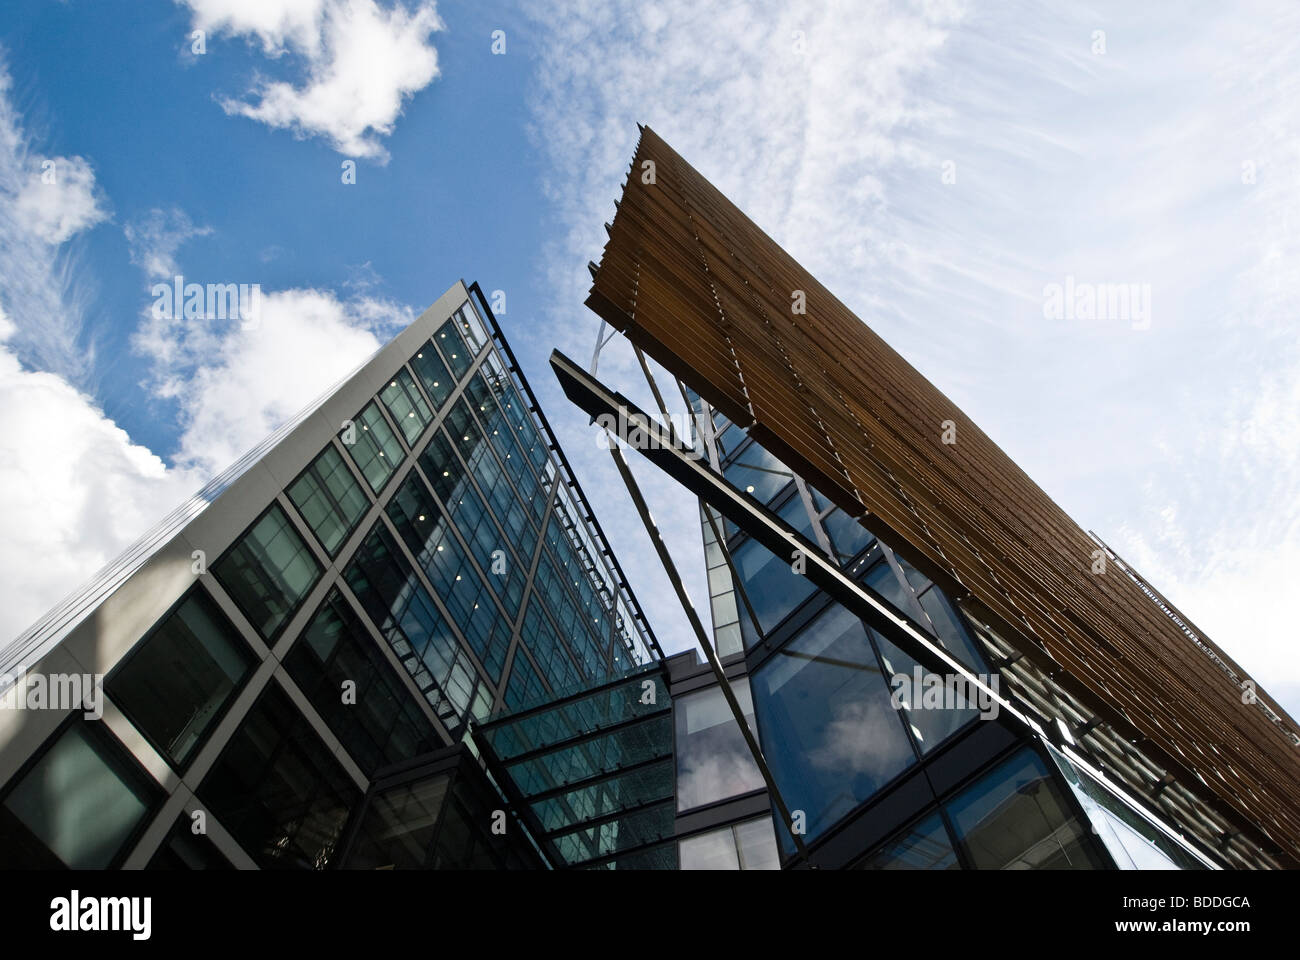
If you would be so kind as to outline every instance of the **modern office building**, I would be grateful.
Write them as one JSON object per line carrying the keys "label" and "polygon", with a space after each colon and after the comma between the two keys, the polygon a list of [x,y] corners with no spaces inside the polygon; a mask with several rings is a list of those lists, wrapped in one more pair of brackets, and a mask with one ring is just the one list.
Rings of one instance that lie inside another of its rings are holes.
{"label": "modern office building", "polygon": [[[590,370],[555,353],[551,363],[568,397],[626,442],[610,452],[676,596],[701,647],[666,658],[479,287],[458,284],[360,368],[208,486],[0,654],[0,808],[0,866],[192,869],[942,869],[1273,868],[1300,864],[1300,769],[1294,723],[1237,665],[1105,544],[1078,529],[983,433],[656,136],[644,130],[588,303],[603,320]],[[644,455],[699,500],[711,619],[694,608],[625,458]],[[609,325],[632,342],[660,420],[596,378]],[[647,354],[677,383],[656,380]]]}
{"label": "modern office building", "polygon": [[[646,457],[700,498],[713,629],[697,628],[708,662],[684,654],[663,665],[676,731],[674,803],[641,851],[675,850],[682,867],[1039,868],[1274,868],[1300,865],[1300,750],[1295,723],[1236,663],[1101,540],[1079,528],[971,421],[655,134],[644,127],[587,303],[603,320],[590,370],[556,352],[551,362],[568,396]],[[607,324],[632,342],[657,408],[654,418],[596,376]],[[694,420],[675,431],[670,401],[678,396]],[[646,354],[668,372],[668,382],[656,382]],[[639,509],[636,480],[619,466]]]}
{"label": "modern office building", "polygon": [[0,866],[40,868],[542,867],[544,860],[501,799],[466,733],[472,724],[659,661],[654,637],[479,289],[458,283],[372,358],[168,517],[92,581],[6,647],[0,660],[6,709],[0,710]]}

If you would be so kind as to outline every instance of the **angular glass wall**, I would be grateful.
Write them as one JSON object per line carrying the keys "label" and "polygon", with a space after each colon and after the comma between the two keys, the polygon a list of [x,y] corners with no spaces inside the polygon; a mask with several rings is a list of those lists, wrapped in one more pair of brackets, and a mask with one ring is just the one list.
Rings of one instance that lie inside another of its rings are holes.
{"label": "angular glass wall", "polygon": [[560,868],[641,869],[675,869],[678,860],[673,835],[673,747],[672,708],[661,666],[640,667],[618,681],[493,720],[475,730],[474,737],[493,775],[520,810],[551,864]]}

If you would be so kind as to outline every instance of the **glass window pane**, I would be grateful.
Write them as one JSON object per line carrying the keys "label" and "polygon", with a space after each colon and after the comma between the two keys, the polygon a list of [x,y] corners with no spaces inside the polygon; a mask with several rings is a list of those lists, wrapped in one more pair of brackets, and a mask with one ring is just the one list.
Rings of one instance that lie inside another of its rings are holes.
{"label": "glass window pane", "polygon": [[[807,577],[794,571],[792,559],[777,556],[756,541],[748,540],[732,552],[733,560],[755,615],[764,631],[770,631],[815,591],[815,587]],[[750,617],[746,614],[742,619],[742,625],[748,630]]]}
{"label": "glass window pane", "polygon": [[945,806],[965,851],[976,869],[1100,869],[1109,866],[1090,840],[1088,827],[1080,823],[1067,805],[1060,787],[1036,752],[1025,748],[990,772]]}
{"label": "glass window pane", "polygon": [[446,321],[435,333],[433,340],[441,352],[446,363],[459,379],[467,372],[472,361],[472,353],[465,343],[454,319]]}
{"label": "glass window pane", "polygon": [[840,509],[835,509],[823,519],[823,524],[842,565],[846,563],[868,546],[876,538],[856,520]]}
{"label": "glass window pane", "polygon": [[451,394],[455,385],[453,377],[448,371],[440,356],[430,343],[425,344],[409,361],[412,368],[432,400],[436,408],[441,408]]}
{"label": "glass window pane", "polygon": [[857,865],[855,869],[882,870],[940,870],[961,869],[940,816],[936,813],[919,822],[871,856]]}
{"label": "glass window pane", "polygon": [[679,861],[681,870],[739,870],[740,866],[738,854],[731,825],[710,832],[684,839],[679,842]]}
{"label": "glass window pane", "polygon": [[939,639],[944,647],[957,659],[967,666],[977,671],[986,669],[984,659],[979,653],[975,641],[961,623],[961,619],[938,587],[933,587],[920,597],[920,603],[934,625]]}
{"label": "glass window pane", "polygon": [[739,852],[741,870],[776,870],[780,868],[779,857],[775,840],[772,817],[768,816],[734,825],[736,844]]}
{"label": "glass window pane", "polygon": [[103,869],[114,863],[124,844],[139,826],[161,791],[108,736],[78,719],[57,736],[32,767],[5,796],[0,821],[0,859],[7,867],[50,868],[49,853],[72,869]]}
{"label": "glass window pane", "polygon": [[406,456],[400,443],[376,405],[372,401],[360,412],[351,425],[347,426],[340,432],[340,436],[359,470],[366,479],[373,492],[378,493]]}
{"label": "glass window pane", "polygon": [[277,683],[272,681],[256,702],[197,791],[200,800],[216,816],[246,852],[263,869],[325,869],[333,861],[346,819],[361,794],[353,781]]}
{"label": "glass window pane", "polygon": [[193,755],[253,669],[256,659],[231,623],[201,587],[196,589],[145,638],[108,680],[106,687],[110,697],[173,765],[183,766]]}
{"label": "glass window pane", "polygon": [[[762,777],[721,690],[715,687],[673,699],[673,709],[676,727],[677,803],[679,811],[718,801],[764,787]],[[737,700],[752,729],[754,725],[752,701],[747,681],[739,680],[732,683]]]}
{"label": "glass window pane", "polygon": [[189,815],[183,813],[177,820],[167,838],[146,866],[150,870],[211,870],[226,871],[234,869],[233,865],[226,859],[206,835],[194,833],[194,822]]}
{"label": "glass window pane", "polygon": [[[790,809],[806,812],[808,839],[814,838],[916,761],[916,757],[890,699],[890,692],[864,626],[848,609],[833,604],[759,669],[751,679],[765,756]],[[787,832],[778,831],[782,846],[790,850]]]}
{"label": "glass window pane", "polygon": [[387,385],[380,391],[380,396],[394,422],[398,425],[409,445],[414,446],[419,437],[432,420],[432,411],[407,371],[404,367],[399,369]]}
{"label": "glass window pane", "polygon": [[446,796],[449,779],[445,774],[427,779],[390,788],[374,797],[367,809],[345,867],[352,869],[418,869],[426,866],[433,844],[439,814]]}
{"label": "glass window pane", "polygon": [[235,545],[212,568],[219,581],[264,638],[270,639],[280,630],[322,574],[320,565],[279,506],[274,504]]}
{"label": "glass window pane", "polygon": [[287,490],[287,495],[329,554],[334,556],[370,506],[370,501],[337,450],[330,444]]}
{"label": "glass window pane", "polygon": [[793,473],[783,463],[757,443],[752,443],[739,454],[736,460],[724,468],[724,476],[732,485],[763,503],[769,502],[793,477]]}
{"label": "glass window pane", "polygon": [[[334,589],[312,619],[285,659],[285,668],[357,764],[368,775],[381,766],[396,763],[436,748],[440,743],[431,725],[341,593]],[[352,697],[345,701],[342,693],[346,682]]]}

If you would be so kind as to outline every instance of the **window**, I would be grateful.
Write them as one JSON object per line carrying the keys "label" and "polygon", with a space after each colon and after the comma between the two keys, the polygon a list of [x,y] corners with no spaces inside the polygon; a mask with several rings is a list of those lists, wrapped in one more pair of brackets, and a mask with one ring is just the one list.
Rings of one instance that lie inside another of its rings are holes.
{"label": "window", "polygon": [[452,729],[457,728],[472,700],[477,678],[472,663],[382,522],[377,522],[359,548],[344,574],[349,586],[439,717]]}
{"label": "window", "polygon": [[471,298],[457,311],[457,317],[463,336],[474,352],[478,351],[487,338],[484,328]]}
{"label": "window", "polygon": [[[287,671],[364,773],[370,775],[380,766],[395,763],[442,746],[432,727],[341,593],[337,589],[330,593],[284,661]],[[346,702],[341,691],[346,689],[353,695]]]}
{"label": "window", "polygon": [[769,816],[732,825],[682,840],[679,844],[680,870],[779,870],[779,858],[774,837],[772,820]]}
{"label": "window", "polygon": [[446,797],[449,779],[445,774],[409,783],[402,784],[377,793],[368,805],[346,864],[349,869],[424,869],[436,836],[439,816]]}
{"label": "window", "polygon": [[[750,604],[763,632],[769,632],[815,591],[815,586],[807,577],[794,571],[792,558],[779,557],[758,542],[751,539],[732,551],[732,558]],[[750,617],[742,609],[740,622],[749,644],[756,642]]]}
{"label": "window", "polygon": [[454,319],[446,321],[435,333],[433,340],[441,352],[447,364],[459,380],[468,370],[474,357],[465,343]]}
{"label": "window", "polygon": [[405,455],[399,442],[376,405],[372,401],[358,415],[355,420],[341,432],[341,436],[359,470],[366,479],[373,492],[378,494],[403,460]]}
{"label": "window", "polygon": [[334,556],[370,506],[370,501],[335,447],[331,444],[319,455],[287,490],[287,495],[330,556]]}
{"label": "window", "polygon": [[970,668],[977,671],[986,669],[985,662],[969,632],[963,627],[960,615],[955,612],[944,594],[936,585],[921,595],[920,602],[934,626],[941,644],[957,659]]}
{"label": "window", "polygon": [[432,412],[408,371],[403,366],[380,392],[380,397],[394,421],[402,432],[408,444],[412,446],[432,420]]}
{"label": "window", "polygon": [[945,805],[959,840],[976,869],[1100,869],[1110,866],[1089,838],[1089,827],[1079,822],[1068,805],[1060,787],[1036,752],[1024,748]]}
{"label": "window", "polygon": [[246,852],[263,869],[324,869],[332,863],[349,812],[361,795],[359,789],[278,684],[272,681],[255,703],[223,753],[197,790],[200,801],[216,816]]}
{"label": "window", "polygon": [[[705,690],[674,698],[673,709],[676,732],[677,783],[676,789],[678,810],[683,811],[763,788],[764,781],[721,689],[713,687]],[[750,726],[754,728],[752,699],[747,681],[740,679],[732,683],[736,698]]]}
{"label": "window", "polygon": [[132,722],[173,766],[182,767],[188,763],[258,662],[232,624],[202,588],[193,588],[177,608],[149,633],[110,676],[106,685],[108,694]]}
{"label": "window", "polygon": [[846,564],[875,540],[874,536],[855,519],[840,509],[836,509],[824,517],[823,524],[841,564]]}
{"label": "window", "polygon": [[33,765],[12,782],[0,806],[0,859],[7,868],[46,869],[66,866],[75,869],[102,869],[118,865],[126,852],[125,847],[162,795],[160,789],[101,725],[78,718],[65,726],[50,739]]}
{"label": "window", "polygon": [[736,460],[724,468],[723,473],[729,483],[763,503],[769,502],[793,477],[793,473],[779,460],[756,442],[753,442],[740,453]]}
{"label": "window", "polygon": [[436,407],[440,408],[450,396],[455,385],[454,380],[431,343],[427,343],[408,361]]}
{"label": "window", "polygon": [[[816,837],[916,761],[915,755],[894,706],[866,629],[848,609],[833,604],[750,677],[765,757],[790,809],[806,811],[808,839]],[[790,851],[788,834],[781,832],[781,844]]]}
{"label": "window", "polygon": [[935,813],[917,823],[875,853],[856,865],[856,869],[873,870],[940,870],[961,869],[939,813]]}
{"label": "window", "polygon": [[193,833],[194,822],[188,814],[182,813],[163,843],[147,865],[148,870],[210,870],[227,871],[235,869],[206,835]]}
{"label": "window", "polygon": [[[886,673],[904,708],[901,715],[905,718],[923,753],[928,753],[959,729],[980,716],[979,711],[965,699],[961,692],[964,687],[955,689],[954,706],[936,705],[932,694],[927,705],[927,695],[913,690],[909,693],[901,683],[892,679],[899,676],[915,679],[918,666],[917,662],[886,638],[875,635],[876,640]],[[921,671],[924,677],[932,676],[930,671]]]}
{"label": "window", "polygon": [[264,638],[269,640],[279,631],[315,584],[321,573],[321,566],[280,507],[274,503],[241,539],[212,568],[219,581]]}

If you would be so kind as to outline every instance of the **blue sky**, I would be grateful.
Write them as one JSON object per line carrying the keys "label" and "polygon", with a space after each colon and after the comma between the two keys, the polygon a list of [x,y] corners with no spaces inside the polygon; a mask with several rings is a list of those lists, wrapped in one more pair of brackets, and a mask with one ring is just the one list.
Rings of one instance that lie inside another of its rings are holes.
{"label": "blue sky", "polygon": [[[13,636],[173,506],[376,347],[459,277],[507,294],[503,324],[666,645],[677,650],[691,640],[594,436],[556,390],[545,359],[553,345],[586,360],[597,322],[581,304],[636,138],[635,121],[648,122],[973,418],[1084,527],[1097,530],[1294,712],[1300,707],[1300,659],[1286,599],[1300,567],[1300,50],[1300,14],[1293,3],[1181,4],[1176,12],[1099,2],[1049,11],[1031,3],[727,2],[564,0],[542,3],[358,0],[8,0],[0,19],[0,367],[1,627]],[[149,286],[175,271],[196,282],[260,283],[266,298],[260,326],[153,322]],[[1150,323],[1045,316],[1045,290],[1066,281],[1137,284],[1150,291]],[[704,600],[697,512],[674,487],[637,466],[698,600]],[[628,354],[611,352],[601,371],[624,387],[635,383]],[[42,160],[54,160],[57,183],[41,184]],[[345,160],[356,161],[356,184],[340,182]],[[192,30],[205,30],[205,53],[192,53]],[[505,31],[505,54],[492,54],[493,30]]]}

